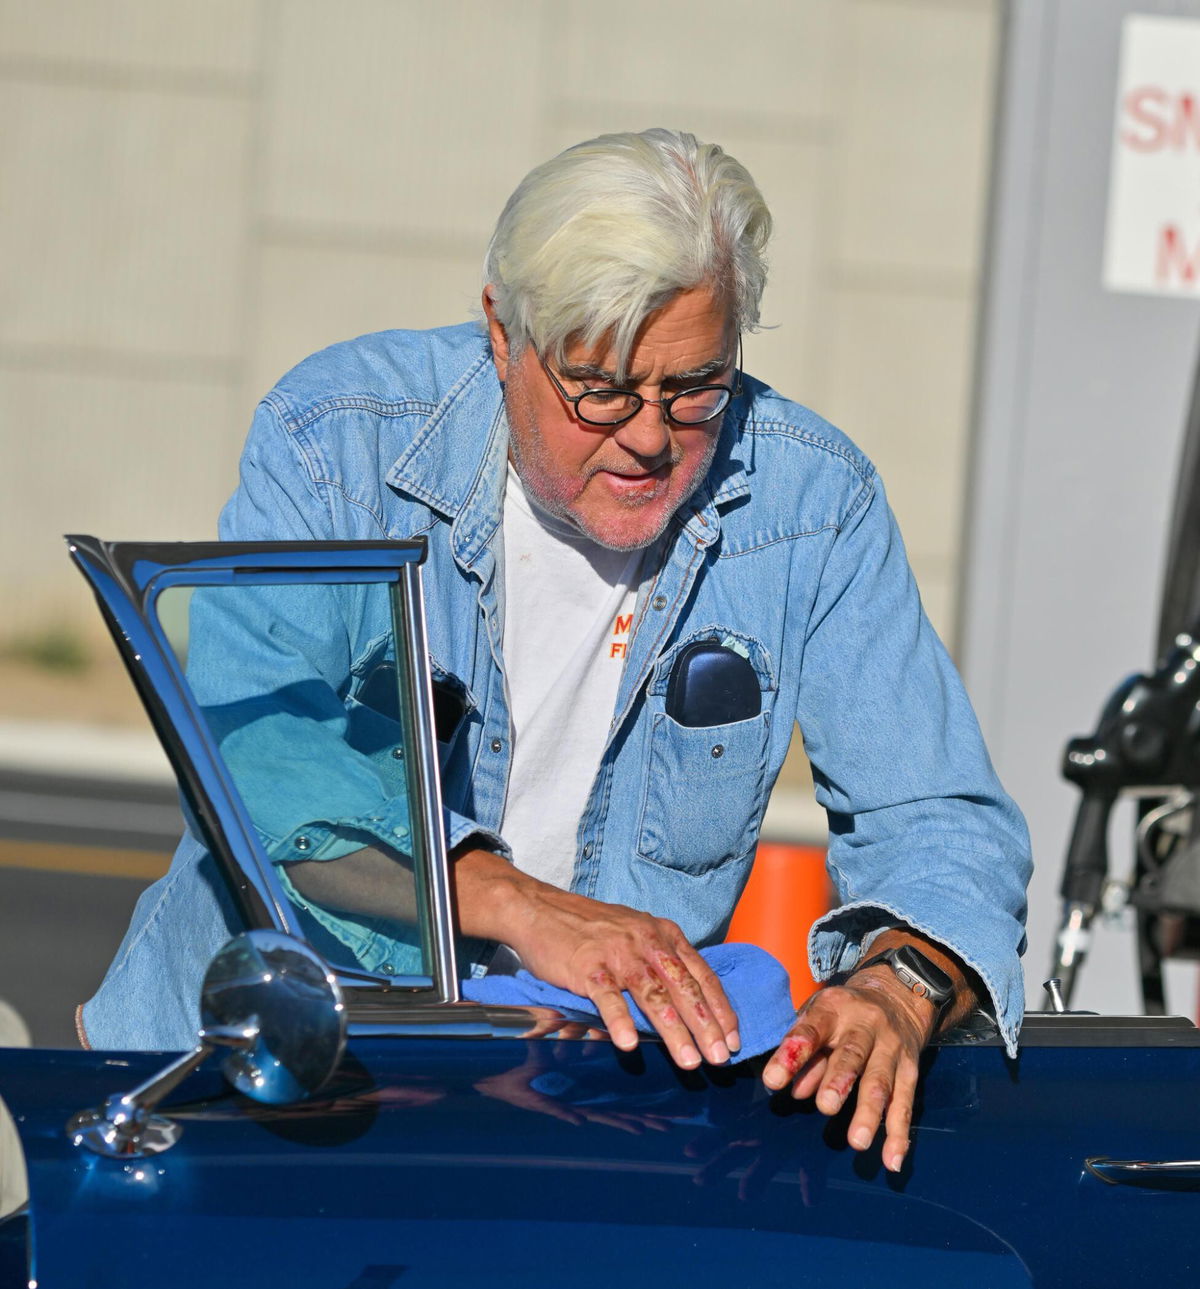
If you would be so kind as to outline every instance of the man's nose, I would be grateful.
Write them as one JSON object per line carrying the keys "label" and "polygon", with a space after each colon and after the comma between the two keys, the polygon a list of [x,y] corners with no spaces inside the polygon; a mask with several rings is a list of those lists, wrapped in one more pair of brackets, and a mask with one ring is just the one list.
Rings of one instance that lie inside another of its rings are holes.
{"label": "man's nose", "polygon": [[660,456],[670,447],[670,433],[667,418],[659,402],[646,401],[633,417],[618,426],[613,436],[619,445],[631,453],[643,458],[652,458]]}

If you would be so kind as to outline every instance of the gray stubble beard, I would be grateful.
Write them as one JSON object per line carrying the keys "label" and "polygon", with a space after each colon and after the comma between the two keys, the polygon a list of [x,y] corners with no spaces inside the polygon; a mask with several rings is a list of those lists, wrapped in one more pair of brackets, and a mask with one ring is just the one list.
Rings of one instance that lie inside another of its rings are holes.
{"label": "gray stubble beard", "polygon": [[[584,528],[570,510],[570,503],[563,498],[544,495],[530,484],[531,472],[527,466],[542,467],[543,475],[548,461],[540,429],[535,428],[533,435],[533,461],[527,461],[511,432],[511,409],[518,396],[507,384],[504,390],[505,413],[508,424],[508,450],[514,468],[527,492],[542,509],[576,528],[597,544],[613,551],[631,551],[648,548],[658,542],[674,517],[706,478],[716,451],[719,434],[712,434],[705,455],[700,463],[692,489],[680,498],[675,508],[665,514],[653,534],[634,543],[613,543]],[[632,511],[651,503],[655,498],[646,499],[631,496],[616,498],[618,504]],[[682,450],[672,441],[671,464],[673,471],[682,459]],[[604,471],[601,465],[589,469],[587,480]],[[530,407],[527,422],[537,427],[537,419]]]}

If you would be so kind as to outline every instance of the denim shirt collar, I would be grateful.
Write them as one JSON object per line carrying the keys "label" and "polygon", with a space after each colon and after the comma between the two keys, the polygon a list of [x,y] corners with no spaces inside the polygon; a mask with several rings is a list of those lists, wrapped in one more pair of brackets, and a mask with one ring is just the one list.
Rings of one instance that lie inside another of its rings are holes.
{"label": "denim shirt collar", "polygon": [[744,408],[726,413],[716,451],[705,480],[677,514],[685,529],[704,546],[710,545],[720,532],[720,509],[750,492],[749,472],[742,458],[743,433],[746,417]]}
{"label": "denim shirt collar", "polygon": [[[502,392],[487,345],[483,344],[477,357],[448,391],[416,437],[387,472],[386,484],[419,500],[452,523],[451,543],[456,564],[465,569],[474,569],[490,543],[500,521],[507,452],[507,431]],[[483,438],[482,453],[475,448]]]}

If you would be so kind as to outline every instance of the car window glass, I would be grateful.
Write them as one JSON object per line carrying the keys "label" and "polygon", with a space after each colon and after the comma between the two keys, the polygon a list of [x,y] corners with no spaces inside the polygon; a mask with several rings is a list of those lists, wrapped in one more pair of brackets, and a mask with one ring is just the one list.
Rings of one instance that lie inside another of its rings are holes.
{"label": "car window glass", "polygon": [[169,586],[157,596],[154,610],[247,813],[311,944],[333,965],[423,981],[431,974],[422,862],[410,827],[408,762],[414,727],[400,678],[407,670],[397,664],[393,585],[378,582],[330,586],[296,582],[279,586],[250,582],[208,587]]}

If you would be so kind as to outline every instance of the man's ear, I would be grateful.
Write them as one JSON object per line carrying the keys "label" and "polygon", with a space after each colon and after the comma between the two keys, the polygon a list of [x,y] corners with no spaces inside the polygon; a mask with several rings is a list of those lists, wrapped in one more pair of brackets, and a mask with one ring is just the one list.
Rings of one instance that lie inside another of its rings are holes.
{"label": "man's ear", "polygon": [[499,380],[503,383],[506,379],[510,353],[506,330],[496,315],[493,286],[489,283],[483,290],[482,303],[487,322],[493,359]]}

